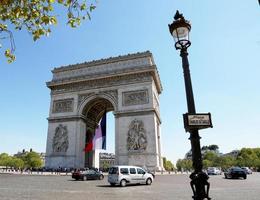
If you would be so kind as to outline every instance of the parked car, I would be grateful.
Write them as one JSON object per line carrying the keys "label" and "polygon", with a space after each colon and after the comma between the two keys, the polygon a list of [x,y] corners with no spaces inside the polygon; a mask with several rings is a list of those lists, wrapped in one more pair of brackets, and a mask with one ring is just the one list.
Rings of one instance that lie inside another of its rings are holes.
{"label": "parked car", "polygon": [[215,167],[208,167],[207,172],[208,175],[221,175],[222,173],[222,172],[219,168]]}
{"label": "parked car", "polygon": [[118,184],[123,187],[127,185],[128,184],[140,184],[142,183],[147,185],[151,185],[154,179],[152,174],[144,170],[143,168],[135,166],[124,166],[120,165],[122,166],[113,166],[109,169],[108,178],[108,182],[113,186],[117,184]]}
{"label": "parked car", "polygon": [[100,172],[96,170],[92,169],[89,169],[85,170],[77,170],[72,173],[72,178],[76,180],[91,180],[89,179],[94,180],[102,180],[104,177],[104,175]]}
{"label": "parked car", "polygon": [[244,170],[239,167],[231,167],[233,168],[229,168],[227,171],[227,172],[224,173],[225,178],[242,178],[246,179],[247,177],[247,173],[244,171],[246,170]]}
{"label": "parked car", "polygon": [[248,174],[252,174],[252,170],[248,167],[241,167],[241,169],[242,169]]}

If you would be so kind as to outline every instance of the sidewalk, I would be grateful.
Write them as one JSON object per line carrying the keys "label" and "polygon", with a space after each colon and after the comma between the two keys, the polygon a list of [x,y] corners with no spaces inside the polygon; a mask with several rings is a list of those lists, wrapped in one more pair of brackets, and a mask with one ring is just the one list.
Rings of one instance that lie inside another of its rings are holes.
{"label": "sidewalk", "polygon": [[[19,175],[37,175],[41,176],[39,175],[48,176],[58,176],[56,175],[63,176],[70,176],[73,174],[70,172],[40,172],[32,171],[34,172],[26,171],[22,172],[18,171],[6,170],[8,171],[4,170],[0,170],[0,174],[8,174],[12,175],[10,174]],[[165,171],[163,172],[155,172],[155,174],[156,176],[161,175],[176,175],[187,174],[191,174],[188,172],[182,172],[184,173],[178,172],[169,172]],[[105,176],[109,174],[107,172],[103,172],[103,173]]]}
{"label": "sidewalk", "polygon": [[43,175],[48,176],[46,175],[51,176],[59,175],[62,176],[70,176],[72,175],[71,172],[65,173],[67,172],[38,172],[32,171],[34,172],[27,171],[23,172],[17,171],[4,171],[0,170],[0,174],[21,175],[41,175],[45,176]]}

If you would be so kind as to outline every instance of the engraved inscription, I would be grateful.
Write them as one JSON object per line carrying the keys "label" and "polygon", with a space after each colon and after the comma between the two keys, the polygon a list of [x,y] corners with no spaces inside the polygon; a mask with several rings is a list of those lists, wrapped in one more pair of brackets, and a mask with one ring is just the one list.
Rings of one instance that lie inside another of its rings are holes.
{"label": "engraved inscription", "polygon": [[53,106],[52,113],[57,113],[68,112],[72,112],[73,110],[73,105],[74,99],[72,98],[69,99],[57,100],[53,102]]}
{"label": "engraved inscription", "polygon": [[150,102],[149,101],[148,90],[139,90],[137,91],[123,92],[123,106],[138,105],[142,104],[146,104]]}

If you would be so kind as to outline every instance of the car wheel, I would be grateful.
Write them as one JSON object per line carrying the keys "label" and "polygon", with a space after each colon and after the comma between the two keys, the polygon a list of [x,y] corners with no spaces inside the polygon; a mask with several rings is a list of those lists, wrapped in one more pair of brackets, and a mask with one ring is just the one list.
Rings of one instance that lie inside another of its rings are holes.
{"label": "car wheel", "polygon": [[103,180],[104,178],[104,176],[102,175],[100,175],[99,180]]}
{"label": "car wheel", "polygon": [[146,185],[151,185],[152,181],[151,177],[150,179],[149,177],[146,181]]}
{"label": "car wheel", "polygon": [[83,181],[87,181],[87,176],[83,176],[83,180],[82,178]]}
{"label": "car wheel", "polygon": [[247,179],[247,176],[242,177],[245,179]]}
{"label": "car wheel", "polygon": [[120,183],[121,187],[125,187],[126,185],[126,180],[124,179],[122,179]]}

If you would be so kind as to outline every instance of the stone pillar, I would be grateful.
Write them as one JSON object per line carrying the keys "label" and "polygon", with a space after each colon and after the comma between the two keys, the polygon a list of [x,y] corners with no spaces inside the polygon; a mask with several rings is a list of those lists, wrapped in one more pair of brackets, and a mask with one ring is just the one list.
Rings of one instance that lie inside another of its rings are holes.
{"label": "stone pillar", "polygon": [[156,123],[154,123],[155,118],[155,114],[151,111],[150,113],[145,115],[123,116],[117,118],[117,123],[120,124],[117,128],[116,137],[117,144],[115,146],[116,150],[117,162],[120,165],[135,165],[143,167],[144,166],[152,170],[160,170],[162,166],[161,165],[160,160],[161,156],[158,148],[157,129]]}

